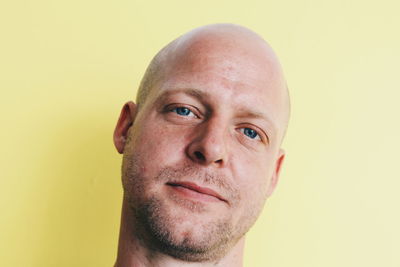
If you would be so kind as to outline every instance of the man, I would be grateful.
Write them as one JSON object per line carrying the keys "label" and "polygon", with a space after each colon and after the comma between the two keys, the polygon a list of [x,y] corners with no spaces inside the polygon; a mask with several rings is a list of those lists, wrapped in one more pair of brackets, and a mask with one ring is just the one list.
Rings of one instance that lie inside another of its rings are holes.
{"label": "man", "polygon": [[124,105],[114,133],[114,143],[119,153],[123,154],[122,179],[124,193],[119,245],[116,267],[141,266],[241,266],[246,233],[259,216],[265,201],[275,189],[285,153],[280,147],[287,127],[289,115],[289,99],[283,74],[277,58],[267,43],[255,33],[243,27],[229,24],[216,24],[198,28],[176,39],[161,50],[151,62],[144,76],[138,92],[137,103],[129,102]]}

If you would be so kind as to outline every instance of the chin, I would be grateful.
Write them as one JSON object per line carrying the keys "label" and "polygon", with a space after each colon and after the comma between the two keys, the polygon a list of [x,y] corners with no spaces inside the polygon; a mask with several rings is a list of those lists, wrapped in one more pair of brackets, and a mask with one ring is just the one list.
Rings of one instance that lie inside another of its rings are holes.
{"label": "chin", "polygon": [[197,262],[216,261],[224,256],[239,238],[233,238],[233,232],[229,219],[214,221],[213,222],[201,220],[202,215],[208,216],[201,213],[184,212],[180,213],[175,210],[171,210],[168,204],[155,197],[153,197],[141,205],[135,212],[135,219],[138,224],[138,230],[142,240],[150,247],[155,250],[181,260]]}

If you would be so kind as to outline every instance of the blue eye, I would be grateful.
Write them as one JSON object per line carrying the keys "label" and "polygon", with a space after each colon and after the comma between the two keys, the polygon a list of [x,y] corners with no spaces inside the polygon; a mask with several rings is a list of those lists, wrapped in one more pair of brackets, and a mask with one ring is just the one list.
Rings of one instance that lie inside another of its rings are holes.
{"label": "blue eye", "polygon": [[191,110],[185,107],[177,107],[171,110],[181,116],[189,116],[190,114],[191,112],[192,114]]}
{"label": "blue eye", "polygon": [[254,130],[250,128],[243,128],[243,133],[250,138],[253,139],[258,138],[256,137],[260,138],[257,132]]}

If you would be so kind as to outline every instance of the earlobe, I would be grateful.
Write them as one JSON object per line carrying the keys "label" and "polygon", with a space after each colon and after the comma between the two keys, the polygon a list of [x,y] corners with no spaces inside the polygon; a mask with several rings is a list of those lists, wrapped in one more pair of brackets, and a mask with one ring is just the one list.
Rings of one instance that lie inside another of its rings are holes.
{"label": "earlobe", "polygon": [[132,126],[136,116],[137,109],[137,105],[131,101],[128,101],[123,107],[115,129],[114,132],[113,138],[115,147],[116,147],[117,151],[121,154],[123,153],[127,138],[129,128]]}
{"label": "earlobe", "polygon": [[276,187],[278,182],[281,169],[285,156],[285,151],[282,149],[280,149],[278,153],[278,156],[276,162],[274,171],[272,175],[268,190],[268,192],[267,196],[269,197],[273,192]]}

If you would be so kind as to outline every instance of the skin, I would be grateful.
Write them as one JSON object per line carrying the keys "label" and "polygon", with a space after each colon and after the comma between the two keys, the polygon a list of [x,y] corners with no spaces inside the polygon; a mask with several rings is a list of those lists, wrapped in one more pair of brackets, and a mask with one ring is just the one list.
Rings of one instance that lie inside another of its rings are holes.
{"label": "skin", "polygon": [[[255,33],[240,26],[228,24],[217,24],[198,28],[180,37],[161,50],[153,60],[143,79],[136,104],[130,101],[124,105],[114,133],[114,143],[119,153],[123,153],[122,178],[124,193],[118,254],[115,266],[242,266],[242,260],[245,235],[260,214],[265,202],[276,186],[285,154],[281,146],[289,118],[289,100],[286,85],[278,59],[267,43]],[[198,194],[193,185],[204,188],[202,192]]]}

